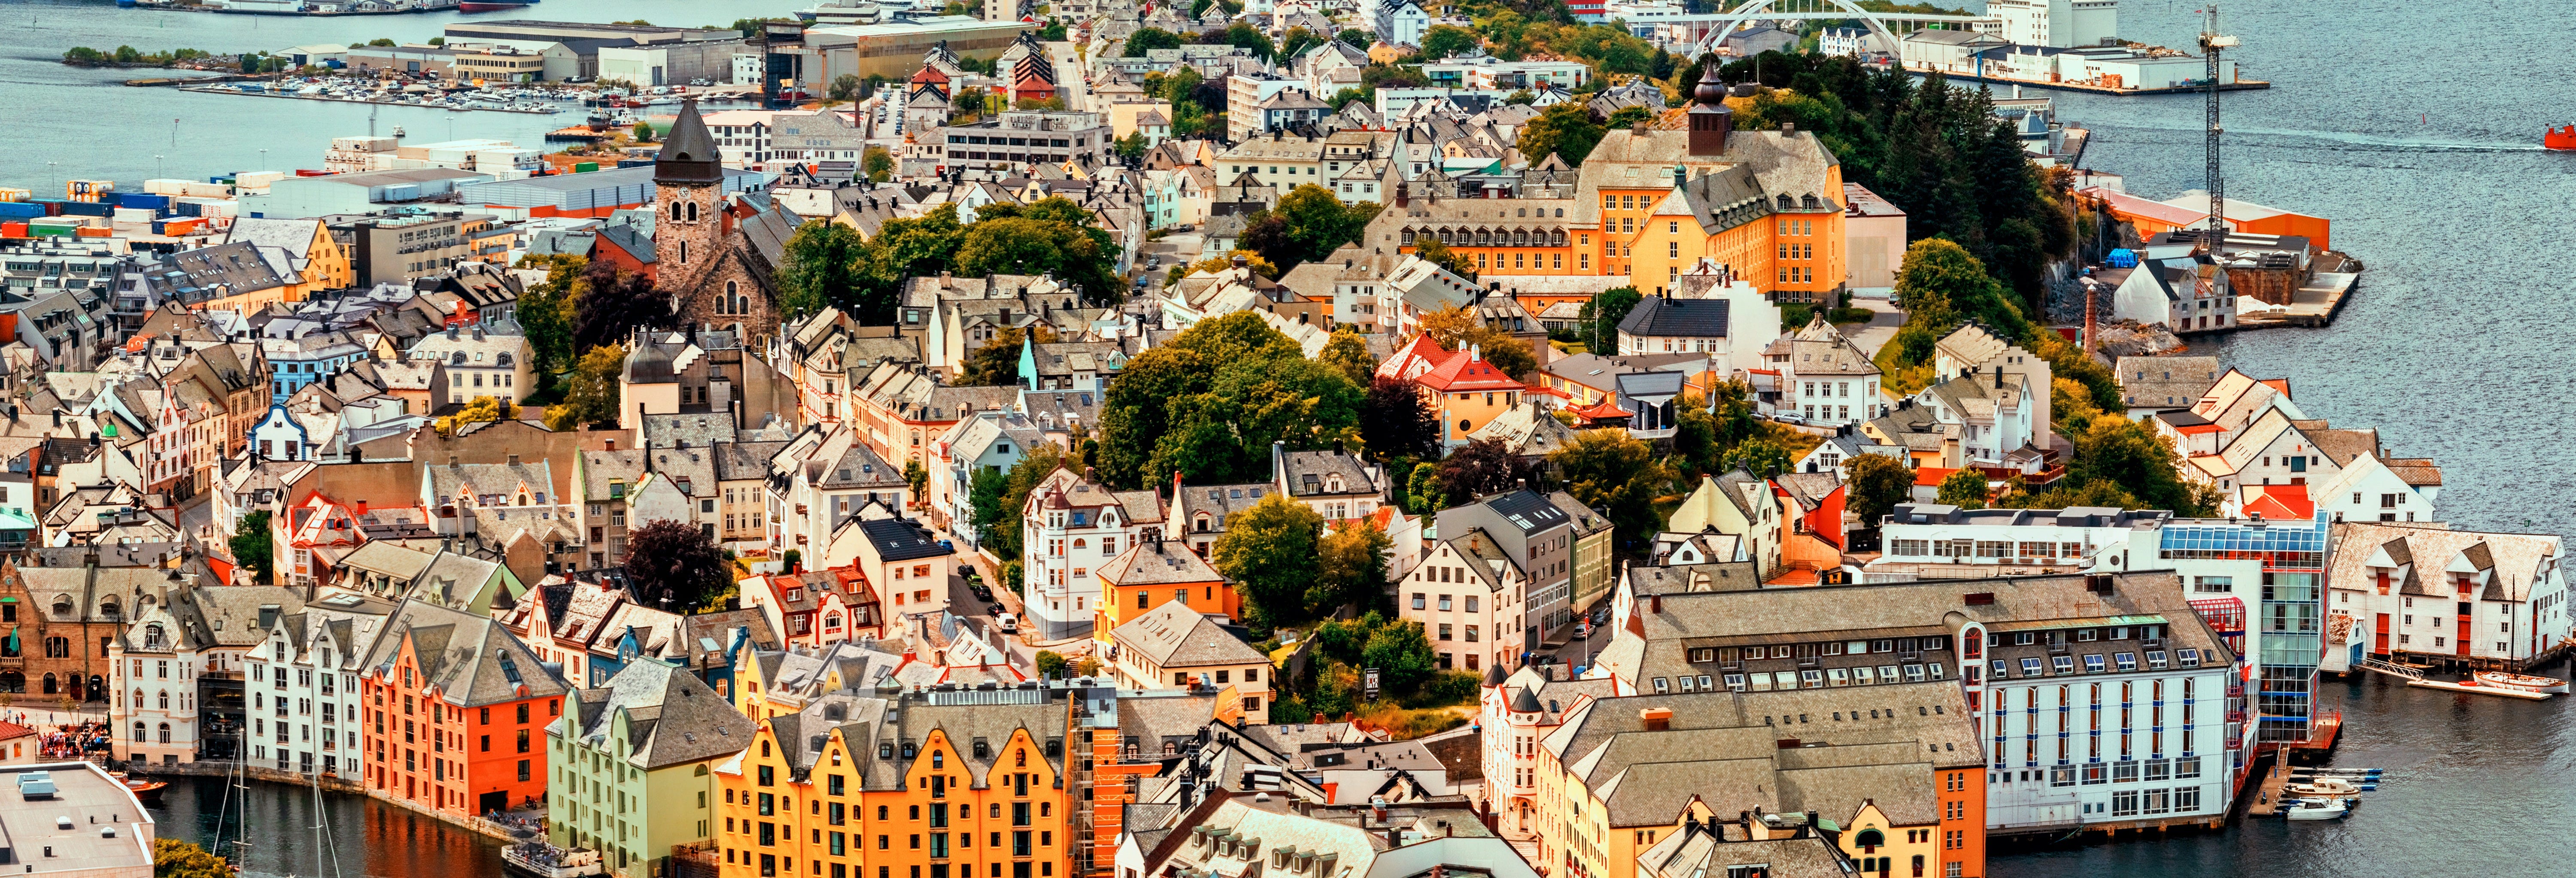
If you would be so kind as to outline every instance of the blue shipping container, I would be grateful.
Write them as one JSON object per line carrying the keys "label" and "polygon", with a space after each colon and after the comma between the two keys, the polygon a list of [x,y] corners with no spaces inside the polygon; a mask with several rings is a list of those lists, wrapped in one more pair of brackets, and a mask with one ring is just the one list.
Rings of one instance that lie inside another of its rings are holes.
{"label": "blue shipping container", "polygon": [[67,215],[109,217],[113,216],[114,206],[103,202],[64,202],[59,215]]}
{"label": "blue shipping container", "polygon": [[0,218],[19,219],[29,219],[43,217],[48,215],[43,205],[25,202],[0,202]]}
{"label": "blue shipping container", "polygon": [[133,209],[167,210],[171,200],[168,195],[145,193],[120,193],[116,199],[116,206]]}
{"label": "blue shipping container", "polygon": [[63,214],[63,205],[69,203],[66,199],[50,197],[30,199],[28,203],[40,205],[44,208],[46,216],[58,216]]}
{"label": "blue shipping container", "polygon": [[202,216],[202,205],[197,202],[180,202],[174,205],[177,216],[194,217]]}

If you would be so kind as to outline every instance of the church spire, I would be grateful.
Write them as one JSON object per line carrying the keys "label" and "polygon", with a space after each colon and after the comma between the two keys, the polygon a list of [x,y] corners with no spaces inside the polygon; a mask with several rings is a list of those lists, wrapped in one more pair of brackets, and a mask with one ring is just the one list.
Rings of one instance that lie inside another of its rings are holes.
{"label": "church spire", "polygon": [[655,184],[702,185],[721,183],[722,177],[719,152],[697,109],[695,98],[684,99],[683,105],[655,161]]}

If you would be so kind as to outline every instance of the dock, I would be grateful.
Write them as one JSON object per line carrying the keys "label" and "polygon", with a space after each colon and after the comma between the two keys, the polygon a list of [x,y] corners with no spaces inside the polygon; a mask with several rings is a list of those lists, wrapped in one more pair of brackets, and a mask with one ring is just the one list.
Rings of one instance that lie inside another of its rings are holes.
{"label": "dock", "polygon": [[2247,816],[2276,816],[2280,813],[2287,783],[2291,780],[2286,763],[2276,762],[2272,768],[2263,774],[2257,785],[2257,796],[2248,806]]}
{"label": "dock", "polygon": [[[1980,76],[1972,73],[1939,71],[1952,82],[1972,82],[2009,85],[2120,96],[2175,94],[2199,94],[2208,90],[2206,85],[2176,86],[2149,88],[2116,87],[2076,82],[2057,82],[2008,78],[1996,76]],[[2219,91],[2258,90],[2268,89],[2273,85],[2269,81],[2240,79],[2235,82],[2218,85]],[[1922,76],[1935,71],[1907,69],[1908,74]]]}
{"label": "dock", "polygon": [[2340,710],[2335,710],[2314,718],[2308,739],[2289,743],[2284,756],[2290,763],[2313,766],[2330,759],[2338,743],[2343,720]]}

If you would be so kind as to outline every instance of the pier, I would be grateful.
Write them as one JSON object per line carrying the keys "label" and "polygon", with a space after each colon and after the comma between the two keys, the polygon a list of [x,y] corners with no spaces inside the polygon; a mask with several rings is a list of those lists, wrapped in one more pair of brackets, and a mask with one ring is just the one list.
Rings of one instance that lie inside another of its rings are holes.
{"label": "pier", "polygon": [[[2207,85],[2196,85],[2143,88],[2115,87],[2076,82],[2027,80],[1938,70],[1952,82],[1971,82],[2001,84],[2118,96],[2177,94],[2199,94],[2209,90]],[[2219,91],[2258,90],[2270,89],[2270,81],[2240,79],[2235,82],[2217,85]],[[1922,76],[1934,71],[1908,69],[1907,73]]]}

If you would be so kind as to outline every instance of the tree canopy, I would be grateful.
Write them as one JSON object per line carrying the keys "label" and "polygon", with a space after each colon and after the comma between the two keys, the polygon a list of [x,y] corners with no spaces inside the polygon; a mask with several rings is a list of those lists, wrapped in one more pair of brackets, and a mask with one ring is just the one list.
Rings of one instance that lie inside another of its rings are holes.
{"label": "tree canopy", "polygon": [[1331,191],[1315,183],[1298,186],[1282,197],[1276,205],[1247,217],[1243,244],[1283,270],[1327,256],[1341,246],[1355,242],[1381,206],[1374,202],[1342,203]]}
{"label": "tree canopy", "polygon": [[574,305],[573,350],[588,352],[599,346],[622,343],[636,328],[667,328],[671,318],[668,296],[655,288],[652,280],[640,273],[625,271],[610,262],[591,262],[584,272],[582,290]]}
{"label": "tree canopy", "polygon": [[1594,118],[1584,102],[1569,101],[1549,106],[1523,126],[1517,145],[1522,155],[1535,157],[1533,162],[1553,153],[1571,166],[1580,166],[1607,132],[1605,127]]}
{"label": "tree canopy", "polygon": [[1279,441],[1295,450],[1358,444],[1358,415],[1366,394],[1340,368],[1304,358],[1299,347],[1252,312],[1239,312],[1199,323],[1133,359],[1102,398],[1097,474],[1108,483],[1127,489],[1163,481],[1176,471],[1189,481],[1225,483],[1267,479],[1270,446]]}
{"label": "tree canopy", "polygon": [[578,362],[567,379],[563,402],[547,409],[543,417],[549,430],[562,431],[577,429],[584,425],[616,421],[620,401],[620,382],[626,350],[622,344],[611,344],[590,349]]}
{"label": "tree canopy", "polygon": [[[861,256],[865,246],[856,228],[826,219],[815,219],[802,223],[785,246],[784,262],[778,275],[778,291],[784,319],[792,320],[821,311],[825,307],[855,302],[860,284]],[[855,76],[843,75],[844,79],[856,80]]]}
{"label": "tree canopy", "polygon": [[1156,49],[1178,49],[1182,44],[1181,38],[1176,34],[1162,29],[1149,27],[1141,28],[1129,35],[1124,45],[1124,57],[1146,57],[1149,51]]}
{"label": "tree canopy", "polygon": [[1247,618],[1258,628],[1273,628],[1302,621],[1310,615],[1306,600],[1309,589],[1319,583],[1319,542],[1323,521],[1311,508],[1273,491],[1250,508],[1229,516],[1226,530],[1210,549],[1210,561],[1233,582],[1243,597]]}
{"label": "tree canopy", "polygon": [[958,386],[1007,386],[1020,384],[1026,377],[1019,373],[1022,350],[1032,330],[1037,344],[1054,344],[1057,338],[1051,329],[1040,325],[1026,330],[1015,328],[1004,328],[987,344],[970,354],[954,384]]}
{"label": "tree canopy", "polygon": [[733,566],[708,531],[688,522],[657,518],[629,531],[627,541],[626,573],[635,593],[673,612],[686,613],[705,606],[732,585]]}
{"label": "tree canopy", "polygon": [[1672,485],[1675,475],[1654,456],[1651,446],[1617,427],[1579,432],[1574,440],[1548,457],[1567,483],[1566,489],[1583,505],[1604,510],[1623,542],[1633,545],[1656,530],[1658,521],[1652,503]]}
{"label": "tree canopy", "polygon": [[1876,529],[1887,515],[1891,514],[1895,505],[1909,501],[1915,478],[1913,471],[1901,460],[1886,455],[1864,454],[1846,461],[1847,508],[1859,518],[1864,529]]}

